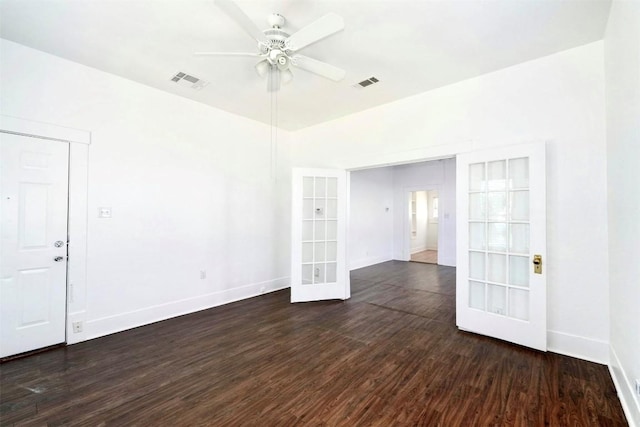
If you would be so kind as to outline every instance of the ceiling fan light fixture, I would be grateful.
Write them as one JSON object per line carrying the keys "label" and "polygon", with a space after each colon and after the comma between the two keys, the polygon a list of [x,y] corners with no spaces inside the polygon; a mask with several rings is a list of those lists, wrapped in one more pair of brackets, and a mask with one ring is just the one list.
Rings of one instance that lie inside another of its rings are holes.
{"label": "ceiling fan light fixture", "polygon": [[277,67],[282,71],[287,70],[289,67],[289,59],[283,54],[277,57],[276,63]]}
{"label": "ceiling fan light fixture", "polygon": [[281,72],[281,80],[283,84],[286,84],[292,81],[293,77],[293,74],[291,70],[287,69]]}
{"label": "ceiling fan light fixture", "polygon": [[297,51],[317,42],[344,29],[344,19],[335,13],[329,13],[310,23],[291,34],[281,28],[285,25],[286,20],[282,15],[275,13],[269,16],[269,29],[261,30],[252,21],[239,7],[234,0],[215,0],[219,7],[247,33],[257,43],[258,53],[238,52],[198,52],[199,55],[216,56],[256,56],[264,58],[254,66],[258,75],[263,78],[268,77],[269,91],[274,92],[278,90],[281,84],[291,81],[293,75],[289,69],[294,66],[334,81],[342,80],[346,74],[344,70],[329,64],[298,54]]}
{"label": "ceiling fan light fixture", "polygon": [[267,60],[262,60],[255,65],[255,68],[257,73],[260,77],[264,77],[268,74],[270,66],[270,65]]}

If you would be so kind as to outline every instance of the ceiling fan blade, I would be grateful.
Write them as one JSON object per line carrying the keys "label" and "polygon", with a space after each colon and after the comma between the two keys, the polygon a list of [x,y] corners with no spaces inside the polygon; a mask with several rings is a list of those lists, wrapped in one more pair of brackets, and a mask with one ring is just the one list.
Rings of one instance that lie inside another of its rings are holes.
{"label": "ceiling fan blade", "polygon": [[268,40],[264,34],[256,25],[237,5],[233,0],[216,0],[215,3],[246,32],[253,38],[259,42],[267,44]]}
{"label": "ceiling fan blade", "polygon": [[194,52],[195,57],[196,56],[235,56],[256,57],[261,56],[261,55],[257,53],[243,52]]}
{"label": "ceiling fan blade", "polygon": [[276,92],[280,90],[281,80],[280,71],[277,67],[271,66],[267,80],[267,92]]}
{"label": "ceiling fan blade", "polygon": [[345,77],[346,71],[332,65],[301,55],[296,55],[292,57],[292,64],[297,67],[335,81],[340,81]]}
{"label": "ceiling fan blade", "polygon": [[295,51],[303,48],[343,29],[344,29],[344,21],[342,17],[334,13],[329,13],[301,29],[289,37],[286,41],[287,45],[290,49]]}

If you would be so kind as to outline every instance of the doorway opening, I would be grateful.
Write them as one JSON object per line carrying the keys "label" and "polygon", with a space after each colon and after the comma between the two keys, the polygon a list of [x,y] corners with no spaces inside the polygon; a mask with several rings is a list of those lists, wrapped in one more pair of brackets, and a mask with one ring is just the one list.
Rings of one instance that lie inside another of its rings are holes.
{"label": "doorway opening", "polygon": [[410,240],[410,261],[415,262],[434,264],[438,264],[438,209],[439,199],[437,190],[419,190],[409,192]]}
{"label": "doorway opening", "polygon": [[[352,270],[392,260],[411,262],[412,253],[428,251],[433,263],[440,266],[455,266],[456,248],[456,182],[455,178],[456,164],[455,157],[400,165],[385,166],[354,171],[350,172],[348,249],[349,255],[349,268]],[[412,223],[411,206],[412,192],[415,192],[416,203],[415,222],[416,239],[412,239]],[[418,220],[421,215],[425,217],[422,228],[425,238],[417,247],[418,237]],[[426,216],[430,216],[428,227],[426,220]],[[420,199],[425,202],[420,208]],[[425,239],[428,233],[430,242]],[[427,233],[427,227],[431,232]]]}

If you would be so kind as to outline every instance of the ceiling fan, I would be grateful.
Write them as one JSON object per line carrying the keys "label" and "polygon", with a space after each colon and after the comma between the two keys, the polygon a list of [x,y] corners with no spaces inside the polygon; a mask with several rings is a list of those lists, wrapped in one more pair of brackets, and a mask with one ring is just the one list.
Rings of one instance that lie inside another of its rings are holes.
{"label": "ceiling fan", "polygon": [[267,76],[267,90],[271,92],[279,91],[281,83],[289,83],[293,77],[291,66],[297,67],[335,81],[342,80],[347,72],[337,67],[297,53],[301,49],[343,29],[344,23],[343,18],[334,13],[327,14],[291,35],[282,29],[285,23],[285,18],[281,15],[275,13],[269,16],[268,21],[271,28],[261,31],[233,0],[216,0],[215,3],[249,35],[257,41],[258,52],[195,52],[199,56],[239,56],[258,57],[262,58],[255,66],[257,73],[262,77]]}

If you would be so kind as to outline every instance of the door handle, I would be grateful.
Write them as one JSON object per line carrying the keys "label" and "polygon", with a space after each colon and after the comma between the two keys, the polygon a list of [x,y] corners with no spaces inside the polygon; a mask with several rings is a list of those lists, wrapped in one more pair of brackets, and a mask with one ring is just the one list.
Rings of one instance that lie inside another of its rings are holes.
{"label": "door handle", "polygon": [[56,262],[60,262],[64,260],[64,257],[60,256],[58,256],[54,258],[55,263]]}
{"label": "door handle", "polygon": [[542,256],[537,254],[533,256],[534,272],[536,274],[542,274]]}

